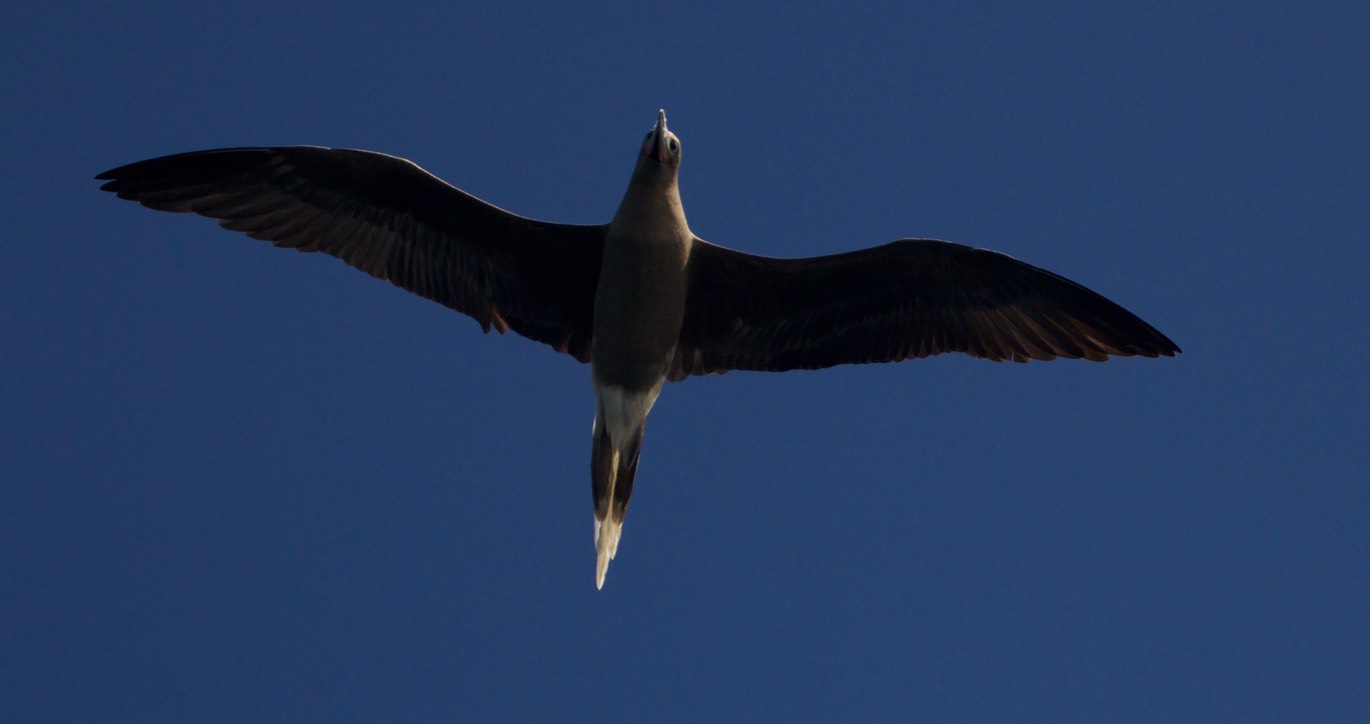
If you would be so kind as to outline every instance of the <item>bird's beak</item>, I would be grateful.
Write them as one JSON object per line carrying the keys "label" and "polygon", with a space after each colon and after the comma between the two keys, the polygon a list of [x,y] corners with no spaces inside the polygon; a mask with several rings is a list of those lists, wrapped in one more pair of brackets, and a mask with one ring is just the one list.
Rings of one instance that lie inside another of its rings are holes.
{"label": "bird's beak", "polygon": [[652,131],[652,142],[649,148],[644,148],[644,155],[666,165],[670,161],[670,155],[665,142],[667,131],[667,123],[664,109],[659,109],[657,122]]}

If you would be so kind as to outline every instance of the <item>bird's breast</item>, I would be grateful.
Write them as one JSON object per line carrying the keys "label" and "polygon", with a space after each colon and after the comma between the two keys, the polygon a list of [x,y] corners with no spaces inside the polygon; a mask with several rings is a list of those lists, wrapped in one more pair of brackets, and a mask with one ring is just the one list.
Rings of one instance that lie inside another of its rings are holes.
{"label": "bird's breast", "polygon": [[683,321],[686,292],[685,268],[689,250],[688,240],[680,233],[644,237],[611,232],[607,238],[595,302],[592,357],[592,369],[596,381],[635,390],[646,390],[660,384],[673,355]]}

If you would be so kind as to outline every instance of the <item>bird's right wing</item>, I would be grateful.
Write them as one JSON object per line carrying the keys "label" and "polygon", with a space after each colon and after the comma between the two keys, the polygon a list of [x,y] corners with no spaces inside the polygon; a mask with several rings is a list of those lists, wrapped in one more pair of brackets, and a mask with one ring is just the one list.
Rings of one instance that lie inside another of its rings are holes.
{"label": "bird's right wing", "polygon": [[907,239],[848,253],[801,259],[777,259],[737,252],[696,239],[690,256],[689,283],[684,323],[670,375],[671,379],[736,370],[776,371],[823,368],[840,364],[890,362],[956,351],[996,361],[1048,360],[1060,357],[1101,361],[1111,356],[1171,356],[1180,350],[1170,339],[1122,307],[1070,280],[996,252],[935,240]]}
{"label": "bird's right wing", "polygon": [[586,362],[590,356],[594,301],[606,227],[547,223],[511,214],[459,190],[404,159],[373,152],[302,146],[294,147],[224,149],[172,155],[130,164],[99,174],[103,189],[156,210],[194,213],[217,219],[222,227],[284,247],[327,253],[362,271],[473,317],[485,329],[512,330]]}

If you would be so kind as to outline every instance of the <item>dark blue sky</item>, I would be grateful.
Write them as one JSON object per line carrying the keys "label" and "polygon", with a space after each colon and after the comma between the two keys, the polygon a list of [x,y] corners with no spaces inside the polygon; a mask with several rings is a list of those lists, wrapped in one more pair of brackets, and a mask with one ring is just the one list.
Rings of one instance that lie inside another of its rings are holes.
{"label": "dark blue sky", "polygon": [[[1370,455],[1366,429],[1370,251],[1370,12],[1365,4],[992,4],[852,10],[773,4],[743,10],[503,5],[217,4],[40,4],[0,17],[0,209],[0,720],[800,720],[1363,720],[1370,708]],[[685,146],[681,188],[692,229],[715,243],[769,255],[810,256],[923,235],[998,249],[1091,286],[1155,324],[1186,350],[1178,359],[999,365],[961,357],[783,375],[736,373],[667,386],[651,418],[631,513],[604,591],[595,591],[588,466],[593,399],[587,368],[518,336],[483,336],[475,322],[322,257],[279,251],[196,218],[154,213],[96,191],[96,172],[154,155],[219,146],[303,143],[368,148],[403,156],[490,202],[535,218],[599,224],[617,207],[642,136],[662,105]]]}

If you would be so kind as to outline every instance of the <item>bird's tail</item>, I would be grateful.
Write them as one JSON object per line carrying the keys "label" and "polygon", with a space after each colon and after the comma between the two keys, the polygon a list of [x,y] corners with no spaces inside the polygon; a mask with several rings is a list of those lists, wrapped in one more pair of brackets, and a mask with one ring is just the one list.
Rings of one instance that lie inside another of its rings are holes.
{"label": "bird's tail", "polygon": [[645,425],[639,425],[621,446],[615,446],[605,422],[603,408],[601,404],[594,422],[591,464],[592,484],[595,509],[595,541],[597,553],[596,586],[602,588],[609,563],[615,556],[621,533],[622,525],[634,482]]}

